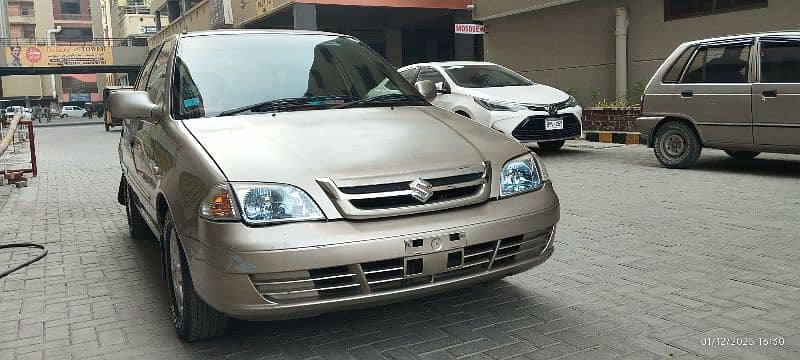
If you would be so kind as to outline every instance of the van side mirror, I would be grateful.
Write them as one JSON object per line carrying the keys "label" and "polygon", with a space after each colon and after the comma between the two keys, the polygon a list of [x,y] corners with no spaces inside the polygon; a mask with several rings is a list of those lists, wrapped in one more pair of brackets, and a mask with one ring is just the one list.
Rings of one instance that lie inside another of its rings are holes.
{"label": "van side mirror", "polygon": [[109,97],[108,106],[109,110],[113,116],[128,119],[138,119],[147,121],[152,123],[156,123],[162,115],[163,108],[159,105],[155,104],[151,101],[148,93],[144,91],[126,90],[118,90],[111,93]]}
{"label": "van side mirror", "polygon": [[450,94],[451,92],[449,86],[444,82],[438,82],[434,84],[436,85],[435,86],[437,93],[446,94]]}
{"label": "van side mirror", "polygon": [[437,95],[436,87],[432,81],[428,80],[425,80],[416,82],[415,86],[418,91],[427,101],[431,101],[435,99]]}

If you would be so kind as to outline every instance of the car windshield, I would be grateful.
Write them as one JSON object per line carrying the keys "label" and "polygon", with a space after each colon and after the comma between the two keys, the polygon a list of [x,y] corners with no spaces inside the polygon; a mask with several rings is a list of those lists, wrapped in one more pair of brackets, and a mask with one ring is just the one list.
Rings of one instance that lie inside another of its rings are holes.
{"label": "car windshield", "polygon": [[[345,36],[322,34],[254,34],[250,33],[187,37],[180,42],[176,60],[176,85],[173,100],[176,118],[215,117],[242,113],[326,109],[349,102],[389,94],[419,96],[418,92],[399,75],[394,68],[361,41]],[[381,106],[380,102],[366,102],[359,106]],[[392,105],[400,104],[396,99]],[[417,100],[416,105],[425,103]]]}
{"label": "car windshield", "polygon": [[527,86],[532,85],[532,82],[524,77],[514,72],[497,65],[486,64],[484,65],[453,65],[444,67],[446,72],[456,84],[462,87],[471,88],[505,87],[508,86]]}

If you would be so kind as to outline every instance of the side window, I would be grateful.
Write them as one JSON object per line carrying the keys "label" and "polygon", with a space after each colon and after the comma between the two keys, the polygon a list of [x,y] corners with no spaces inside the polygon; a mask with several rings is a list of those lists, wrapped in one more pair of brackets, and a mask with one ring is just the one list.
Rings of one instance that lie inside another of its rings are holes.
{"label": "side window", "polygon": [[417,81],[429,80],[433,82],[433,83],[446,82],[444,78],[440,72],[435,69],[431,68],[421,68]]}
{"label": "side window", "polygon": [[138,91],[142,91],[145,90],[145,84],[147,84],[147,80],[152,69],[153,64],[162,46],[158,46],[150,52],[136,81],[135,89]]}
{"label": "side window", "polygon": [[698,50],[683,79],[682,83],[748,83],[749,58],[751,45],[746,45],[738,44],[734,45],[702,48]]}
{"label": "side window", "polygon": [[413,84],[416,82],[416,78],[419,71],[419,69],[417,68],[411,68],[400,72],[401,76],[403,76],[409,83]]}
{"label": "side window", "polygon": [[163,94],[169,62],[171,56],[176,42],[173,40],[164,44],[159,54],[154,61],[150,75],[147,80],[147,84],[145,90],[149,93],[151,97],[157,104]]}
{"label": "side window", "polygon": [[663,83],[676,83],[679,81],[687,62],[693,53],[696,47],[690,47],[685,50],[677,60],[673,63],[671,67],[664,76],[662,80]]}
{"label": "side window", "polygon": [[800,83],[800,41],[763,41],[761,48],[761,83]]}

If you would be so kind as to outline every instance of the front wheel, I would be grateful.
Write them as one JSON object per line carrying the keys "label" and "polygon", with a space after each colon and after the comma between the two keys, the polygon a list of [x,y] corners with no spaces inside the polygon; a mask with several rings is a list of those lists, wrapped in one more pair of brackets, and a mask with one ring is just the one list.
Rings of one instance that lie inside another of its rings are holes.
{"label": "front wheel", "polygon": [[702,149],[702,145],[701,141],[692,128],[687,123],[676,121],[671,121],[660,127],[656,133],[654,151],[657,158],[665,167],[673,169],[680,169],[689,167],[695,163],[701,154]]}
{"label": "front wheel", "polygon": [[560,149],[564,146],[565,142],[565,140],[560,140],[558,141],[537,142],[537,146],[538,145],[540,149],[547,151],[555,151]]}
{"label": "front wheel", "polygon": [[191,275],[188,268],[185,255],[174,227],[172,216],[168,213],[164,222],[162,243],[165,247],[166,256],[168,260],[166,263],[168,283],[174,325],[179,336],[184,340],[188,342],[212,338],[223,335],[227,325],[228,318],[222,313],[213,308],[202,300],[194,290]]}
{"label": "front wheel", "polygon": [[63,114],[62,113],[61,118],[65,118],[69,115],[66,114]]}
{"label": "front wheel", "polygon": [[760,152],[741,150],[736,151],[732,151],[726,150],[725,153],[729,155],[731,157],[735,159],[742,160],[750,160],[760,155]]}

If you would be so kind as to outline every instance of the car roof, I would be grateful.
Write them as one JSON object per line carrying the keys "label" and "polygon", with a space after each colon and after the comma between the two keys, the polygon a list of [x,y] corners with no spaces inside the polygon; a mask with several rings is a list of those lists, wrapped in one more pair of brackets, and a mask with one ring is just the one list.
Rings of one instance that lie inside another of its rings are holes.
{"label": "car roof", "polygon": [[270,34],[293,35],[320,35],[343,36],[348,36],[342,34],[320,31],[300,30],[278,29],[222,29],[218,30],[206,30],[183,33],[178,35],[179,38],[185,38],[201,36],[227,35],[238,34]]}
{"label": "car roof", "polygon": [[766,37],[770,36],[783,37],[800,37],[800,31],[776,31],[753,33],[749,33],[714,37],[689,41],[685,43],[692,45],[701,44],[709,42],[713,42],[733,40],[743,39],[757,37]]}
{"label": "car roof", "polygon": [[413,64],[405,66],[404,68],[415,66],[432,66],[436,67],[451,66],[463,66],[486,65],[498,65],[492,62],[474,61],[448,61],[446,62],[430,62]]}

